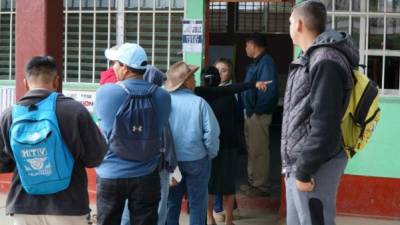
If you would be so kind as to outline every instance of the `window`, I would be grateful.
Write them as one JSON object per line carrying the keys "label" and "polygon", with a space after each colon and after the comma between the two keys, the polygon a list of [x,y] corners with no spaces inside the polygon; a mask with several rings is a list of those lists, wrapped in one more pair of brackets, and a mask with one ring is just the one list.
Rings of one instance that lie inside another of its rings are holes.
{"label": "window", "polygon": [[258,2],[239,2],[237,8],[237,18],[236,31],[239,32],[249,33],[256,32],[260,32],[265,31],[264,12],[264,3]]}
{"label": "window", "polygon": [[385,80],[385,84],[384,88],[387,89],[399,89],[400,82],[399,78],[400,72],[400,57],[386,57],[385,62],[385,75],[386,73]]}
{"label": "window", "polygon": [[[111,13],[99,12],[101,9],[93,8],[90,9],[82,8],[82,10],[65,9],[64,14],[65,18],[64,35],[64,82],[97,83],[99,78],[100,71],[107,69],[107,61],[104,56],[104,50],[108,47],[116,44],[116,11],[115,9],[109,12]],[[97,1],[97,5],[108,8],[103,2],[109,2],[107,1]],[[68,0],[73,7],[74,0]],[[86,1],[82,1],[83,6],[85,2]]]}
{"label": "window", "polygon": [[388,0],[387,3],[387,12],[398,13],[400,12],[400,0]]}
{"label": "window", "polygon": [[369,11],[372,12],[384,12],[384,1],[386,0],[369,0]]}
{"label": "window", "polygon": [[[65,0],[64,4],[68,4],[69,7],[64,10],[65,19],[64,48],[64,82],[92,83],[97,83],[99,79],[99,74],[108,67],[107,60],[104,55],[104,50],[115,45],[119,37],[127,42],[132,42],[140,44],[145,50],[149,59],[149,63],[154,65],[165,72],[171,64],[182,59],[181,50],[181,45],[182,23],[184,0],[124,0],[125,12],[118,11],[118,0]],[[120,33],[117,29],[117,24],[118,18],[123,18],[122,28]]]}
{"label": "window", "polygon": [[391,50],[400,50],[400,18],[387,18],[386,23],[386,49]]}
{"label": "window", "polygon": [[210,28],[210,32],[216,32],[220,33],[227,32],[228,21],[227,20],[227,3],[225,2],[210,2],[209,8],[210,12],[210,20],[209,24]]}
{"label": "window", "polygon": [[349,1],[341,0],[322,0],[327,7],[329,19],[328,22],[328,28],[333,24],[333,28],[337,30],[349,33],[358,47],[360,54],[360,64],[367,65],[366,70],[368,76],[378,84],[383,94],[393,94],[400,95],[399,79],[400,69],[400,0],[353,0]]}
{"label": "window", "polygon": [[368,48],[371,49],[381,49],[383,48],[383,44],[384,24],[384,18],[369,18],[369,27],[368,44]]}
{"label": "window", "polygon": [[289,2],[240,2],[237,4],[236,23],[236,32],[249,33],[255,32],[288,33],[289,31],[289,25],[288,21],[290,16],[293,3]]}
{"label": "window", "polygon": [[289,18],[291,14],[292,4],[293,3],[283,2],[279,2],[274,3],[272,2],[267,4],[266,5],[268,10],[267,11],[267,32],[281,32],[288,33],[289,31]]}
{"label": "window", "polygon": [[10,80],[15,79],[15,0],[1,0],[0,19],[0,80]]}

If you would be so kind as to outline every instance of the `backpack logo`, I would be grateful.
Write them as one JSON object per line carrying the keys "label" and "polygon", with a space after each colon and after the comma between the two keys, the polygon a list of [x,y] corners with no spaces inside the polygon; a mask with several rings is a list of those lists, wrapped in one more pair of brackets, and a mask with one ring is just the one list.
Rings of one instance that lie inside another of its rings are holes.
{"label": "backpack logo", "polygon": [[132,130],[135,134],[136,131],[141,132],[142,132],[142,126],[133,126]]}
{"label": "backpack logo", "polygon": [[354,69],[353,74],[354,85],[349,97],[346,111],[342,119],[341,125],[342,137],[346,153],[349,158],[353,157],[358,152],[364,148],[371,137],[373,132],[376,128],[377,124],[379,121],[381,112],[379,106],[379,91],[377,85],[364,74],[360,71]]}
{"label": "backpack logo", "polygon": [[[41,171],[44,167],[44,163],[47,159],[47,157],[41,157],[43,158],[38,158],[28,159],[27,161],[32,169],[37,170],[42,172],[42,174],[51,174],[51,167],[48,163],[46,167],[50,170],[46,171]],[[31,175],[33,175],[32,173]]]}
{"label": "backpack logo", "polygon": [[160,153],[161,143],[161,131],[156,112],[152,98],[158,87],[156,85],[152,85],[148,90],[142,91],[133,91],[128,89],[122,81],[116,84],[118,84],[128,95],[120,107],[116,115],[109,141],[110,145],[109,149],[122,159],[138,161],[148,161]]}
{"label": "backpack logo", "polygon": [[65,144],[60,132],[55,111],[56,105],[57,93],[52,93],[46,98],[36,104],[35,110],[31,110],[30,106],[14,105],[12,113],[12,123],[10,131],[10,144],[17,167],[19,177],[20,177],[22,186],[26,192],[33,195],[52,194],[63,190],[69,187],[74,161],[73,157]]}

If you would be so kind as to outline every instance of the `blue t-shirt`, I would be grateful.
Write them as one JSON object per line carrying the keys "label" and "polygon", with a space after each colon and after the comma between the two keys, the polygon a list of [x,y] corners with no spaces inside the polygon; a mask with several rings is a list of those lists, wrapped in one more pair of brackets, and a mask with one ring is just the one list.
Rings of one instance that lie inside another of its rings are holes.
{"label": "blue t-shirt", "polygon": [[[143,162],[124,160],[116,156],[116,154],[108,148],[108,150],[101,165],[96,168],[97,175],[103,178],[113,179],[122,178],[140,177],[149,174],[155,170],[159,161],[159,155],[146,162]],[[118,84],[112,84],[108,83],[99,88],[96,94],[96,99],[94,107],[96,115],[98,118],[100,127],[104,134],[109,137],[112,130],[113,124],[118,110],[128,95]],[[160,126],[162,128],[167,124],[171,108],[171,97],[166,91],[159,87],[152,98]],[[138,79],[130,79],[123,81],[129,90],[141,90],[145,91],[150,88],[151,84],[146,81]]]}

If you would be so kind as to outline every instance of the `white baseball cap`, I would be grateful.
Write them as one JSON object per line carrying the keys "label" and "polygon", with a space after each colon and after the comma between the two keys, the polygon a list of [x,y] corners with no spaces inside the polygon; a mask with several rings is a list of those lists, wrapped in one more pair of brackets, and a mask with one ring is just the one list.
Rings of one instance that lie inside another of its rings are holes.
{"label": "white baseball cap", "polygon": [[147,59],[148,59],[145,51],[142,47],[137,44],[133,43],[125,43],[105,50],[105,55],[107,59],[114,61],[118,61],[134,69],[141,69],[145,70],[147,67]]}

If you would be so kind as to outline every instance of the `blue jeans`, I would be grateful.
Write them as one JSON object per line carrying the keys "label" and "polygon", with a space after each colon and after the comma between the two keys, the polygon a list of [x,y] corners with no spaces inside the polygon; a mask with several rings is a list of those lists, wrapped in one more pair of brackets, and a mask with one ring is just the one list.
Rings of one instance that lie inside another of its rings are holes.
{"label": "blue jeans", "polygon": [[156,171],[152,173],[141,177],[133,178],[108,179],[97,177],[97,225],[120,225],[122,214],[124,209],[125,201],[128,200],[128,205],[129,211],[132,216],[133,220],[130,221],[130,224],[141,225],[156,225],[158,217],[157,209],[160,198],[160,180],[158,172]]}
{"label": "blue jeans", "polygon": [[[169,189],[169,172],[165,170],[163,170],[159,172],[160,177],[161,193],[161,198],[158,207],[158,220],[157,224],[160,225],[165,225],[165,224],[167,217],[167,204]],[[128,203],[128,201],[126,201],[125,206],[122,217],[121,225],[129,225],[130,217],[131,216],[129,212]]]}
{"label": "blue jeans", "polygon": [[218,213],[224,211],[223,206],[223,199],[221,194],[218,194],[214,196],[214,208],[213,206],[214,212]]}
{"label": "blue jeans", "polygon": [[190,225],[204,225],[206,221],[206,216],[208,193],[208,184],[210,173],[210,160],[206,157],[199,160],[182,162],[178,162],[179,168],[182,174],[182,181],[176,186],[170,188],[168,199],[168,206],[167,225],[179,225],[179,219],[181,208],[181,203],[183,195],[187,193],[189,203],[190,217],[189,215]]}

